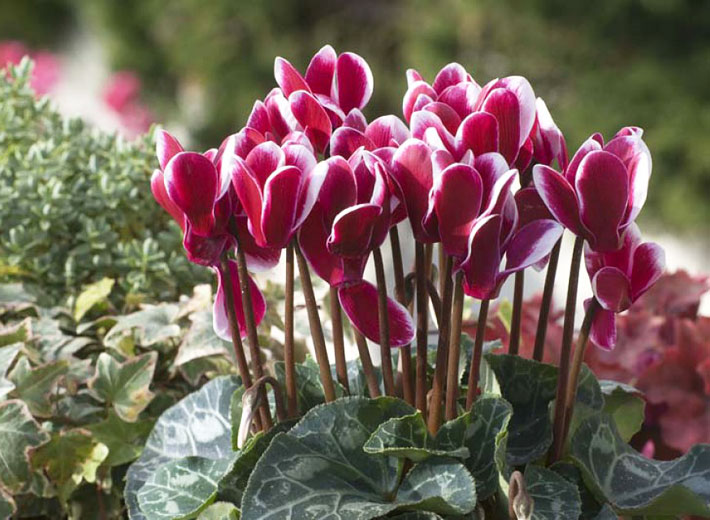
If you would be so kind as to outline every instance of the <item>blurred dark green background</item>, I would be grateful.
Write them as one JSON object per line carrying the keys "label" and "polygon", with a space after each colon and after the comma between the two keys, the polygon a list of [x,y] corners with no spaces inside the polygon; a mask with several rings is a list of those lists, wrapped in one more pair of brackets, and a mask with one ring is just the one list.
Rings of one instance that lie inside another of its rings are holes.
{"label": "blurred dark green background", "polygon": [[[58,46],[75,27],[85,27],[102,38],[113,66],[138,71],[145,84],[144,97],[160,120],[182,121],[189,128],[196,146],[214,146],[241,125],[255,98],[262,98],[273,85],[273,57],[282,54],[302,70],[312,54],[328,41],[340,51],[352,49],[370,62],[375,76],[375,94],[365,114],[372,117],[383,112],[401,113],[401,98],[406,88],[404,70],[414,66],[429,78],[448,61],[460,61],[482,83],[495,76],[522,74],[530,79],[537,94],[547,102],[572,151],[592,132],[601,130],[608,139],[621,125],[642,125],[654,159],[654,173],[646,219],[658,220],[675,228],[703,229],[710,215],[710,2],[706,0],[612,0],[593,2],[562,0],[412,1],[338,0],[209,0],[0,0],[0,36],[38,45]],[[184,92],[201,92],[205,110],[196,118]]]}

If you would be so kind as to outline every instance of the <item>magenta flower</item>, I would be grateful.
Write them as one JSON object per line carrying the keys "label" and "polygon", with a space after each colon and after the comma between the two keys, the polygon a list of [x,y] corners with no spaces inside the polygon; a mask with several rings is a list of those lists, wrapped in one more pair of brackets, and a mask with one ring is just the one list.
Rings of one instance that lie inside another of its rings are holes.
{"label": "magenta flower", "polygon": [[593,250],[601,252],[614,251],[621,247],[623,233],[636,218],[646,200],[648,184],[651,173],[651,156],[642,138],[642,130],[635,127],[627,127],[619,131],[613,139],[604,146],[602,136],[596,133],[582,145],[570,162],[564,173],[560,174],[547,165],[535,165],[533,172],[534,182],[542,199],[556,219],[572,232],[585,239]]}
{"label": "magenta flower", "polygon": [[[380,341],[377,302],[377,288],[362,278],[369,254],[385,240],[390,226],[391,214],[390,196],[384,162],[372,153],[361,149],[348,160],[338,156],[319,163],[317,168],[325,178],[316,202],[299,233],[299,242],[305,257],[318,275],[332,286],[337,287],[340,303],[355,327],[368,338],[376,343]],[[392,346],[400,346],[410,343],[414,335],[414,329],[406,308],[388,298],[388,313]]]}
{"label": "magenta flower", "polygon": [[601,307],[595,314],[590,336],[593,342],[606,349],[612,349],[616,342],[616,333],[615,314],[626,310],[660,278],[665,268],[665,255],[663,250],[658,244],[650,242],[642,243],[640,232],[636,224],[632,223],[626,230],[622,246],[618,251],[602,253],[596,252],[588,246],[585,251],[585,261],[587,270],[591,280],[594,296]]}
{"label": "magenta flower", "polygon": [[533,146],[533,158],[537,163],[549,166],[556,160],[559,168],[563,171],[567,168],[568,158],[566,143],[564,136],[555,123],[545,103],[541,98],[537,98],[536,103],[536,119],[531,135]]}
{"label": "magenta flower", "polygon": [[[226,341],[232,341],[226,309],[225,292],[225,277],[221,265],[218,265],[213,268],[217,274],[218,280],[218,286],[213,305],[213,329],[218,336]],[[230,271],[230,277],[232,284],[231,290],[233,295],[235,311],[239,328],[240,336],[243,338],[247,336],[246,321],[241,296],[241,291],[236,260],[229,260],[228,264]],[[254,313],[255,321],[257,325],[262,321],[266,311],[266,303],[262,294],[258,287],[251,277],[249,279],[250,292]]]}

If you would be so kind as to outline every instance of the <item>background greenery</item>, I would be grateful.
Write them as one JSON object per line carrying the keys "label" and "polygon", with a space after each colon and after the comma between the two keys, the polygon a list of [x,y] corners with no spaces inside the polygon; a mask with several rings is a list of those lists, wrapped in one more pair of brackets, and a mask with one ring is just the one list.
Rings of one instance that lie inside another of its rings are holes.
{"label": "background greenery", "polygon": [[[351,49],[365,56],[373,68],[377,87],[367,115],[388,111],[400,114],[406,67],[415,67],[430,78],[443,64],[456,59],[472,71],[479,82],[511,73],[529,76],[538,94],[545,98],[573,150],[593,131],[601,131],[608,137],[624,124],[644,126],[655,164],[650,209],[643,215],[677,227],[696,228],[705,225],[710,214],[706,193],[710,190],[710,155],[705,150],[710,127],[710,2],[699,0],[619,0],[591,3],[562,0],[438,0],[349,1],[345,0],[264,0],[257,2],[217,0],[206,3],[196,0],[24,0],[0,0],[0,33],[43,44],[56,43],[63,33],[56,28],[72,27],[70,20],[86,24],[105,41],[113,66],[137,70],[145,82],[145,95],[160,120],[181,120],[188,125],[196,145],[212,146],[241,125],[254,99],[263,96],[273,84],[273,56],[283,55],[302,68],[318,47],[329,41],[340,50]],[[198,113],[188,93],[201,92],[205,110]]]}

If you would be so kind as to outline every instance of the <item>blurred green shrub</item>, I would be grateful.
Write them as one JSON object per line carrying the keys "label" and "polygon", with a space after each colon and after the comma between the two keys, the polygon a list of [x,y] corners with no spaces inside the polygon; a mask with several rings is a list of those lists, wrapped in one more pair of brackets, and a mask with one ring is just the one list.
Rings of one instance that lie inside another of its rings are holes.
{"label": "blurred green shrub", "polygon": [[37,99],[27,83],[32,64],[25,60],[19,67],[11,69],[9,78],[0,73],[0,259],[0,281],[23,281],[39,289],[35,291],[43,304],[55,304],[76,293],[85,285],[106,277],[117,280],[114,303],[121,306],[146,300],[173,299],[183,293],[189,293],[196,283],[209,279],[209,272],[188,263],[182,252],[180,232],[168,216],[153,200],[149,185],[150,174],[156,165],[150,134],[129,143],[116,135],[94,131],[77,119],[63,119],[52,107],[48,99]]}

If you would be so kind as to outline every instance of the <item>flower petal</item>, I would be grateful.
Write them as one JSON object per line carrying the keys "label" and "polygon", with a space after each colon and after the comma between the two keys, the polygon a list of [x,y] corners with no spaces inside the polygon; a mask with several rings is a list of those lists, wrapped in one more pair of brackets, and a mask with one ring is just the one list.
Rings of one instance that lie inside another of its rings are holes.
{"label": "flower petal", "polygon": [[629,308],[632,302],[630,280],[622,271],[615,267],[601,267],[595,274],[592,280],[592,287],[594,295],[597,300],[604,309],[614,312],[621,312]]}
{"label": "flower petal", "polygon": [[410,125],[412,133],[412,137],[421,140],[425,140],[434,141],[427,137],[427,131],[432,128],[440,140],[442,146],[453,154],[455,149],[455,142],[454,137],[446,128],[439,117],[431,111],[421,110],[412,114]]}
{"label": "flower petal", "polygon": [[294,224],[294,229],[298,229],[302,225],[303,221],[307,218],[318,198],[328,170],[327,164],[323,167],[319,167],[320,162],[303,175],[298,198],[298,204],[296,210],[296,216]]}
{"label": "flower petal", "polygon": [[581,220],[590,233],[590,246],[597,251],[615,251],[621,246],[619,228],[626,211],[628,200],[628,177],[623,163],[613,154],[603,151],[592,151],[581,162],[575,180],[579,203]]}
{"label": "flower petal", "polygon": [[262,272],[270,270],[278,264],[281,256],[281,248],[267,248],[258,246],[254,238],[249,231],[248,226],[248,218],[244,216],[235,216],[234,221],[235,225],[233,229],[235,230],[241,247],[245,254],[248,268],[250,272]]}
{"label": "flower petal", "polygon": [[271,141],[267,141],[256,146],[247,156],[245,160],[249,168],[247,172],[252,175],[254,180],[262,191],[269,176],[277,169],[285,165],[285,157],[281,148],[275,143]]}
{"label": "flower petal", "polygon": [[347,52],[340,55],[337,60],[336,67],[336,88],[337,96],[332,96],[337,99],[340,107],[346,114],[353,108],[362,109],[368,102],[372,94],[374,82],[371,70],[369,66],[365,60],[357,54]]}
{"label": "flower petal", "polygon": [[539,163],[551,166],[554,160],[556,160],[561,171],[565,171],[568,161],[566,144],[564,136],[555,123],[543,99],[537,97],[536,104],[536,127],[533,133],[534,155],[535,160]]}
{"label": "flower petal", "polygon": [[622,161],[627,169],[629,180],[629,206],[624,222],[633,222],[640,212],[647,198],[648,186],[652,169],[652,160],[650,152],[641,137],[642,131],[638,128],[639,132],[635,134],[617,136],[604,146],[604,150],[614,154]]}
{"label": "flower petal", "polygon": [[171,215],[183,231],[185,230],[184,214],[176,204],[169,198],[165,185],[163,172],[159,169],[155,169],[151,178],[151,190],[155,199],[162,208]]}
{"label": "flower petal", "polygon": [[271,132],[271,124],[269,118],[268,110],[263,102],[257,99],[254,104],[246,123],[245,128],[249,128],[255,130],[261,134],[266,134],[267,132]]}
{"label": "flower petal", "polygon": [[292,112],[288,101],[279,88],[274,88],[266,98],[264,102],[269,114],[269,118],[273,133],[280,138],[283,137],[296,130],[301,130]]}
{"label": "flower petal", "polygon": [[227,246],[228,235],[224,234],[213,236],[200,236],[193,233],[189,224],[185,231],[183,239],[183,246],[189,261],[204,266],[213,266],[218,264],[221,256]]}
{"label": "flower petal", "polygon": [[326,216],[320,203],[316,203],[308,217],[304,221],[298,233],[298,239],[303,254],[312,268],[319,277],[331,285],[336,285],[342,282],[344,277],[343,262],[341,258],[331,253],[326,246],[331,227],[326,222]]}
{"label": "flower petal", "polygon": [[276,57],[274,64],[274,75],[277,83],[283,92],[284,96],[288,97],[294,92],[302,90],[308,92],[312,92],[306,81],[296,69],[286,60],[280,57]]}
{"label": "flower petal", "polygon": [[293,234],[298,196],[302,173],[299,169],[293,166],[285,166],[272,174],[267,181],[264,190],[264,196],[262,214],[262,230],[264,238],[263,246],[274,248],[285,247]]}
{"label": "flower petal", "polygon": [[397,117],[393,115],[386,115],[378,118],[371,122],[367,127],[365,134],[372,142],[376,148],[381,148],[391,146],[397,146],[407,140],[410,136],[409,128]]}
{"label": "flower petal", "polygon": [[165,170],[168,163],[173,157],[179,153],[184,151],[184,149],[176,138],[166,131],[162,129],[158,129],[155,136],[156,144],[156,154],[158,158],[161,170]]}
{"label": "flower petal", "polygon": [[564,174],[570,185],[575,186],[575,183],[578,169],[581,162],[587,155],[593,151],[601,150],[602,146],[597,139],[593,135],[584,142],[577,151],[571,160],[566,170],[563,170]]}
{"label": "flower petal", "polygon": [[498,281],[501,259],[501,253],[499,244],[502,220],[501,215],[490,215],[477,221],[469,237],[468,255],[461,264],[461,268],[464,274],[464,291],[467,295],[479,299],[489,299],[496,296],[499,286]]}
{"label": "flower petal", "polygon": [[365,117],[359,109],[353,108],[346,116],[343,121],[343,126],[349,127],[357,130],[364,133],[367,127],[367,122]]}
{"label": "flower petal", "polygon": [[464,119],[474,111],[476,101],[481,90],[479,86],[472,82],[465,82],[449,87],[439,95],[437,100],[448,105],[455,110],[461,119]]}
{"label": "flower petal", "polygon": [[360,204],[344,210],[337,215],[333,223],[332,230],[327,242],[328,251],[339,256],[356,258],[368,255],[370,251],[371,238],[376,221],[382,212],[382,208],[374,204]]}
{"label": "flower petal", "polygon": [[409,122],[411,118],[415,104],[420,95],[428,96],[432,99],[436,99],[437,95],[433,88],[427,83],[421,80],[419,80],[409,85],[409,87],[403,98],[403,114],[406,121]]}
{"label": "flower petal", "polygon": [[[377,288],[368,282],[362,281],[355,283],[342,285],[337,292],[342,308],[356,329],[372,341],[379,344],[380,338]],[[390,336],[390,346],[397,347],[409,344],[414,339],[415,329],[407,309],[390,298],[387,298],[387,311]]]}
{"label": "flower petal", "polygon": [[[220,338],[231,342],[231,335],[226,307],[226,300],[224,291],[229,290],[224,283],[224,275],[220,265],[216,269],[218,276],[218,287],[213,308],[213,327],[215,332]],[[239,328],[240,335],[243,339],[247,335],[246,324],[242,302],[236,261],[229,260],[230,277],[232,284],[232,292],[234,303],[234,308]],[[263,296],[257,285],[250,277],[249,280],[250,291],[256,324],[258,325],[264,317],[266,309],[266,304]]]}
{"label": "flower petal", "polygon": [[317,165],[317,160],[312,150],[306,146],[296,143],[290,143],[282,146],[282,150],[284,153],[284,164],[290,166],[295,166],[305,174],[309,173]]}
{"label": "flower petal", "polygon": [[499,147],[498,122],[495,116],[486,112],[475,112],[464,119],[460,126],[456,135],[456,145],[460,152],[467,150],[471,150],[475,156],[489,152],[497,152]]}
{"label": "flower petal", "polygon": [[337,55],[333,47],[329,45],[325,45],[314,55],[309,64],[306,71],[305,78],[313,93],[329,96],[331,93],[335,71]]}
{"label": "flower petal", "polygon": [[233,186],[237,196],[248,219],[250,233],[255,239],[257,244],[261,246],[265,246],[265,239],[263,235],[261,217],[262,219],[262,191],[258,185],[254,175],[244,160],[235,156],[231,177]]}
{"label": "flower petal", "polygon": [[332,130],[332,126],[330,118],[319,102],[310,93],[303,91],[298,91],[291,94],[288,99],[291,110],[295,118],[302,127],[317,151],[322,152],[327,146]]}
{"label": "flower petal", "polygon": [[533,169],[533,177],[538,193],[552,215],[564,226],[572,232],[578,235],[582,234],[584,230],[579,217],[579,205],[576,194],[563,175],[549,167],[544,165],[536,165]]}
{"label": "flower petal", "polygon": [[214,165],[209,159],[200,154],[192,152],[180,152],[170,160],[165,169],[164,178],[166,192],[175,205],[182,211],[192,227],[193,232],[204,237],[210,233],[214,224],[214,217],[213,212],[218,190],[218,176]]}
{"label": "flower petal", "polygon": [[[596,313],[590,331],[590,338],[593,343],[606,350],[610,350],[614,348],[617,339],[615,317],[615,313],[604,309],[599,309]],[[586,308],[591,300],[587,300],[585,306]]]}
{"label": "flower petal", "polygon": [[515,193],[515,201],[518,209],[519,217],[519,225],[523,226],[535,220],[544,219],[552,219],[554,218],[541,198],[534,186],[521,189]]}
{"label": "flower petal", "polygon": [[357,150],[362,147],[368,150],[374,150],[374,144],[360,131],[350,127],[344,126],[337,129],[332,135],[330,141],[330,150],[331,156],[341,156],[347,159]]}
{"label": "flower petal", "polygon": [[458,130],[461,123],[461,119],[455,111],[449,105],[439,102],[433,102],[428,104],[422,109],[431,112],[437,115],[448,132],[454,135]]}
{"label": "flower petal", "polygon": [[520,106],[517,98],[514,93],[509,90],[501,88],[496,88],[489,93],[482,107],[483,111],[493,115],[497,121],[498,125],[498,137],[499,151],[510,165],[513,163],[518,155],[518,151],[527,136],[521,140],[521,135]]}
{"label": "flower petal", "polygon": [[432,175],[431,152],[428,146],[420,140],[414,139],[409,139],[402,144],[394,154],[390,173],[396,184],[403,199],[415,237],[419,240],[426,241],[432,239],[425,234],[422,226],[422,220],[427,212],[429,192],[432,186],[433,180]]}
{"label": "flower petal", "polygon": [[467,80],[467,73],[463,66],[457,63],[450,63],[442,68],[437,75],[432,86],[438,95],[440,94],[447,88]]}
{"label": "flower petal", "polygon": [[661,276],[665,269],[665,252],[658,244],[650,242],[642,244],[635,249],[633,260],[633,267],[631,277],[631,296],[634,301],[647,291]]}
{"label": "flower petal", "polygon": [[553,220],[547,219],[543,220],[536,220],[522,227],[515,234],[507,247],[506,258],[506,275],[524,269],[540,262],[549,255],[551,251],[562,235],[563,229],[561,225]]}
{"label": "flower petal", "polygon": [[316,170],[325,172],[318,200],[319,205],[322,206],[328,228],[339,212],[356,204],[357,196],[356,180],[349,163],[339,156],[334,156],[318,164]]}

